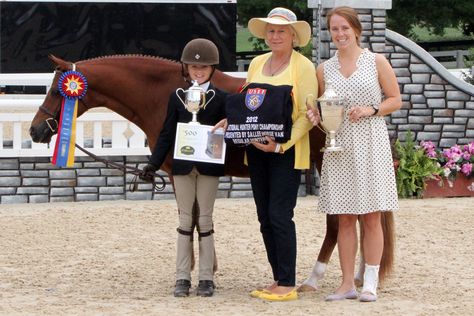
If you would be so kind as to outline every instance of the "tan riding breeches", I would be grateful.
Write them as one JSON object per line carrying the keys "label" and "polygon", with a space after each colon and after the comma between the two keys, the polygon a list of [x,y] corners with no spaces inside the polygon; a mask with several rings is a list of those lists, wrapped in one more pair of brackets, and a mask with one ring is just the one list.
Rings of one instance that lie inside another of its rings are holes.
{"label": "tan riding breeches", "polygon": [[[193,224],[193,204],[196,199],[199,206],[199,214],[196,225],[198,229],[198,233],[206,235],[199,238],[199,280],[213,280],[214,252],[213,224],[212,215],[219,182],[219,177],[202,175],[195,168],[187,175],[174,175],[175,190],[179,213],[179,230],[186,232],[191,232]],[[191,280],[191,276],[192,236],[178,233],[177,248],[176,273],[176,278]]]}

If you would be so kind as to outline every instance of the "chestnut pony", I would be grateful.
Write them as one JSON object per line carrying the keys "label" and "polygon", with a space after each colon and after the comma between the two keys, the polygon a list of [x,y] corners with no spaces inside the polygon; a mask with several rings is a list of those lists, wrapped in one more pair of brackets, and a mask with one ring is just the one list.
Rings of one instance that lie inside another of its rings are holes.
{"label": "chestnut pony", "polygon": [[[90,109],[96,107],[105,107],[121,115],[141,128],[146,135],[151,151],[153,149],[166,117],[168,97],[179,87],[183,88],[187,86],[181,63],[157,57],[134,55],[117,55],[80,61],[75,64],[76,70],[81,72],[86,78],[88,82],[88,89],[86,95],[79,101],[78,110],[78,116]],[[58,89],[58,81],[62,73],[72,69],[73,63],[62,60],[53,56],[49,56],[56,66],[54,79],[43,103],[39,108],[31,124],[30,131],[33,142],[49,143],[54,133],[49,126],[59,120],[61,99]],[[382,258],[380,277],[382,279],[389,273],[393,266],[394,236],[393,216],[391,212],[382,212],[382,221],[384,232],[384,252]],[[337,241],[337,233],[338,229],[337,216],[326,216],[327,232],[317,260],[327,264]],[[248,176],[247,168],[243,163],[243,149],[229,146],[227,150],[225,165],[227,175],[243,177]],[[211,81],[217,88],[232,93],[237,92],[244,82],[244,79],[230,76],[216,70]],[[324,145],[325,135],[316,128],[310,130],[311,148],[311,157],[320,171],[322,156],[320,150]],[[171,157],[170,154],[161,169],[169,174],[171,170]]]}

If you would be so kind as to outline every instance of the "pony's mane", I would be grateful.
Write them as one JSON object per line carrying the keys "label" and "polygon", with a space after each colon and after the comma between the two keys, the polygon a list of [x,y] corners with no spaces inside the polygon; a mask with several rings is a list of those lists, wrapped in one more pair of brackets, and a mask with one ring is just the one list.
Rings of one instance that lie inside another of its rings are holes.
{"label": "pony's mane", "polygon": [[157,60],[174,63],[179,63],[178,61],[158,56],[147,55],[137,54],[118,54],[114,55],[110,55],[95,57],[81,61],[83,62],[94,61],[98,61],[112,59],[118,59],[123,58],[127,59],[132,58],[139,58]]}

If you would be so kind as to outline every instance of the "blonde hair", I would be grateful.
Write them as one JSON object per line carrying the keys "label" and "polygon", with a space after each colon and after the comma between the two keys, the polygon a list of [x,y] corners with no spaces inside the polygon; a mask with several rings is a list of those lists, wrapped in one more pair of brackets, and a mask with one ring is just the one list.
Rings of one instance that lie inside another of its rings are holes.
{"label": "blonde hair", "polygon": [[358,17],[358,14],[356,10],[350,7],[346,6],[341,6],[333,8],[329,11],[326,17],[327,22],[328,30],[330,30],[330,21],[332,16],[338,15],[344,18],[350,25],[354,30],[357,42],[360,47],[360,42],[362,30],[362,26],[360,21]]}

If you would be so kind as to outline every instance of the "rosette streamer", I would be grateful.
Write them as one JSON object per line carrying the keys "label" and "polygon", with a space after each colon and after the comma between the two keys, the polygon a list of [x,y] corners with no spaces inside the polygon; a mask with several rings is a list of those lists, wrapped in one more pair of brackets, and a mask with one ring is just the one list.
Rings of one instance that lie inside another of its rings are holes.
{"label": "rosette streamer", "polygon": [[61,113],[58,132],[52,162],[55,165],[59,167],[71,167],[74,163],[75,142],[76,120],[77,116],[78,100],[85,96],[87,88],[87,81],[82,73],[75,71],[66,71],[60,78],[58,84],[59,91],[63,97],[61,108]]}

